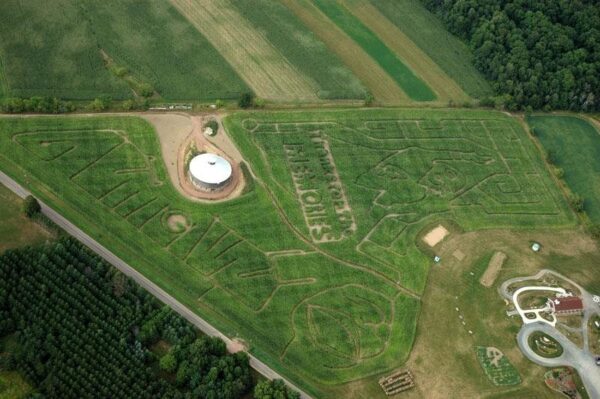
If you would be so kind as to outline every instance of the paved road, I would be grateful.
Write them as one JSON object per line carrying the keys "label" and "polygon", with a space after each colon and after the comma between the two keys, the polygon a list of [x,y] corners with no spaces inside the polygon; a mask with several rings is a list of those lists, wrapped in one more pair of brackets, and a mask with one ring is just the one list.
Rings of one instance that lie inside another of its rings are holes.
{"label": "paved road", "polygon": [[[40,201],[42,211],[45,215],[69,234],[77,239],[108,262],[135,281],[157,298],[182,316],[207,335],[221,338],[227,344],[228,350],[236,345],[231,340],[202,318],[190,310],[155,284],[96,241],[57,212]],[[268,379],[282,379],[292,388],[300,392],[302,399],[311,399],[311,397],[257,358],[248,353],[251,367]],[[23,199],[31,193],[4,173],[0,171],[0,182]]]}
{"label": "paved road", "polygon": [[[586,388],[588,394],[590,398],[600,398],[600,367],[596,366],[594,358],[578,347],[561,333],[557,330],[546,323],[538,322],[539,323],[524,324],[517,336],[518,345],[524,355],[532,361],[540,365],[547,367],[569,366],[575,368],[578,372]],[[540,331],[546,333],[560,343],[563,348],[563,353],[560,357],[554,358],[545,358],[538,355],[531,349],[528,343],[528,336],[535,331]]]}

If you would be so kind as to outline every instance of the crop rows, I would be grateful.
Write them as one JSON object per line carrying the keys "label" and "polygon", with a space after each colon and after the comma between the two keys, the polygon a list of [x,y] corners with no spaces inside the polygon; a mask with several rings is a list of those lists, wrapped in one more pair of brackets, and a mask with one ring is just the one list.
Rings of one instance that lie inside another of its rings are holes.
{"label": "crop rows", "polygon": [[[140,119],[124,117],[0,119],[1,168],[28,186],[35,193],[196,312],[226,332],[246,339],[264,361],[282,366],[286,374],[318,394],[320,384],[339,384],[401,365],[408,356],[415,333],[419,304],[430,262],[415,246],[415,236],[436,217],[451,218],[466,228],[538,226],[563,226],[573,220],[519,125],[498,113],[469,112],[393,111],[239,114],[225,119],[225,125],[258,179],[240,199],[208,205],[185,200],[171,185],[161,159],[158,141],[150,126]],[[342,239],[322,243],[312,235],[300,197],[309,182],[293,181],[294,164],[285,146],[302,145],[311,174],[310,186],[330,201],[323,204],[328,219],[343,232],[337,210],[346,210],[353,223]]]}

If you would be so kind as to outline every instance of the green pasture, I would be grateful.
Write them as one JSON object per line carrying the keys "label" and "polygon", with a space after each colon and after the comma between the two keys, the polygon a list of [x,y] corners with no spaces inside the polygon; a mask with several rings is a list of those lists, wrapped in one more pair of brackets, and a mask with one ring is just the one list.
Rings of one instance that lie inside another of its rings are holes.
{"label": "green pasture", "polygon": [[365,90],[361,83],[334,53],[330,51],[318,37],[304,25],[292,11],[279,2],[268,0],[246,0],[230,2],[256,29],[260,31],[273,46],[301,73],[315,81],[319,87],[318,97],[325,99],[362,99],[365,95]]}
{"label": "green pasture", "polygon": [[19,373],[11,371],[0,371],[0,399],[18,399],[25,398],[32,393],[33,389],[31,387]]}
{"label": "green pasture", "polygon": [[341,29],[347,34],[385,70],[398,84],[403,91],[412,99],[416,101],[430,101],[435,100],[436,96],[432,90],[409,69],[375,34],[348,10],[341,4],[334,0],[313,0],[314,4]]}
{"label": "green pasture", "polygon": [[[321,395],[328,387],[397,368],[404,363],[412,347],[422,295],[431,261],[415,246],[415,238],[434,221],[452,219],[468,230],[492,227],[554,227],[573,224],[573,218],[546,171],[536,150],[517,122],[501,113],[477,111],[353,110],[318,112],[237,113],[225,119],[225,125],[257,178],[251,189],[237,199],[217,204],[201,204],[184,199],[172,186],[162,160],[158,140],[150,124],[135,117],[0,118],[0,168],[167,291],[229,335],[245,338],[254,354],[314,394]],[[169,216],[182,215],[188,221],[184,229],[170,227]]]}
{"label": "green pasture", "polygon": [[564,170],[564,180],[573,192],[580,195],[584,200],[584,209],[593,223],[600,223],[600,138],[598,130],[585,119],[573,116],[542,115],[528,117],[527,121],[552,159],[553,163]]}
{"label": "green pasture", "polygon": [[456,82],[471,96],[478,98],[493,94],[492,90],[485,78],[478,72],[473,63],[473,55],[467,45],[447,31],[442,22],[423,5],[420,0],[368,0],[378,9],[393,23],[401,30],[430,57]]}
{"label": "green pasture", "polygon": [[101,49],[120,67],[126,68],[137,81],[151,85],[163,98],[176,100],[195,99],[236,98],[247,87],[210,43],[167,2],[155,0],[145,1],[77,2],[70,0],[55,0],[50,8],[46,2],[41,0],[25,1],[8,0],[0,2],[0,55],[10,96],[50,95],[70,99],[88,99],[103,95],[118,99],[131,97],[132,93],[126,82],[113,74],[105,66]]}
{"label": "green pasture", "polygon": [[0,1],[0,57],[7,91],[6,96],[17,96],[28,97],[36,95],[62,97],[72,99],[86,99],[105,94],[117,99],[129,97],[127,85],[109,73],[104,67],[89,20],[84,19],[80,7],[70,0],[56,0],[50,7],[46,2],[39,0],[23,2],[15,0]]}
{"label": "green pasture", "polygon": [[51,234],[45,231],[43,227],[29,219],[23,214],[23,201],[6,187],[0,184],[0,254],[8,249],[20,247],[28,245],[38,245],[52,238]]}

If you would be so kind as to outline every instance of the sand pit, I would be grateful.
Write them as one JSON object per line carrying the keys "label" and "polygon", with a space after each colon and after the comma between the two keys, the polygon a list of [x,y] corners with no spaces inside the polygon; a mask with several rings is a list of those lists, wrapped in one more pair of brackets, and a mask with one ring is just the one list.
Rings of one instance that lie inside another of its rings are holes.
{"label": "sand pit", "polygon": [[431,247],[433,247],[442,241],[449,233],[447,229],[441,225],[439,225],[433,229],[426,234],[423,238],[424,242]]}
{"label": "sand pit", "polygon": [[188,229],[189,223],[187,219],[183,215],[177,214],[172,214],[167,217],[167,225],[170,230],[176,233],[180,233]]}
{"label": "sand pit", "polygon": [[480,283],[484,286],[489,288],[493,285],[507,257],[505,253],[498,251],[492,257],[489,262],[486,270],[480,279]]}
{"label": "sand pit", "polygon": [[458,249],[454,251],[452,255],[459,261],[460,261],[464,260],[465,256],[465,254],[459,249]]}
{"label": "sand pit", "polygon": [[233,338],[233,339],[229,341],[226,343],[228,352],[231,353],[243,352],[247,352],[249,348],[246,342],[243,340],[239,338]]}

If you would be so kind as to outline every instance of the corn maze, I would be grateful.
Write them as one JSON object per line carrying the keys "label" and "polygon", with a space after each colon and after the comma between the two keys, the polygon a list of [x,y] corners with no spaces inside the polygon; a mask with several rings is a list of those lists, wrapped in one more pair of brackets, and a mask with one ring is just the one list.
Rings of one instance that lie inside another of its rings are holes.
{"label": "corn maze", "polygon": [[149,123],[134,117],[0,118],[0,167],[167,291],[229,335],[242,337],[260,358],[285,370],[285,374],[317,394],[322,384],[337,384],[400,367],[410,352],[430,261],[414,244],[423,227],[439,218],[451,218],[466,229],[493,227],[561,226],[572,223],[572,218],[524,132],[510,119],[498,113],[426,111],[397,111],[237,114],[225,119],[225,125],[256,177],[252,190],[234,200],[212,205],[185,200],[171,185],[161,157],[159,143]]}
{"label": "corn maze", "polygon": [[483,347],[479,346],[476,348],[477,358],[486,375],[492,384],[499,386],[517,385],[521,383],[521,378],[516,368],[514,367],[503,353],[494,347]]}

